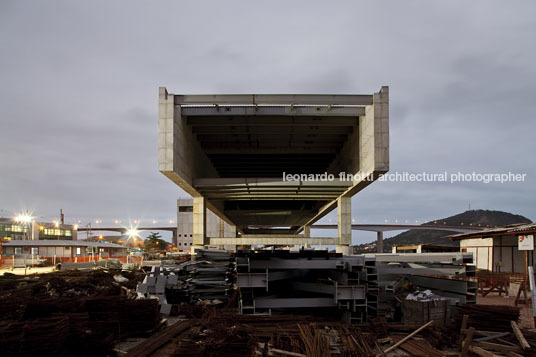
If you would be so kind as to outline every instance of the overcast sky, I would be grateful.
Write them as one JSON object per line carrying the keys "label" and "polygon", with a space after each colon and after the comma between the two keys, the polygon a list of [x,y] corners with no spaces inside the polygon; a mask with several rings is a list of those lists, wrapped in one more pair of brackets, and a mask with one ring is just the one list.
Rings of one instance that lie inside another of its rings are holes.
{"label": "overcast sky", "polygon": [[[157,114],[158,86],[166,86],[171,93],[373,93],[383,85],[390,85],[390,136],[391,172],[526,173],[525,183],[400,183],[376,182],[353,198],[353,215],[357,222],[420,222],[459,213],[470,207],[508,211],[536,219],[535,119],[536,95],[536,3],[532,1],[202,1],[0,1],[0,9],[0,216],[10,216],[23,209],[32,210],[35,217],[53,219],[63,207],[67,221],[123,220],[164,221],[176,218],[176,199],[186,194],[157,171]],[[354,243],[370,240],[367,234],[354,233]]]}

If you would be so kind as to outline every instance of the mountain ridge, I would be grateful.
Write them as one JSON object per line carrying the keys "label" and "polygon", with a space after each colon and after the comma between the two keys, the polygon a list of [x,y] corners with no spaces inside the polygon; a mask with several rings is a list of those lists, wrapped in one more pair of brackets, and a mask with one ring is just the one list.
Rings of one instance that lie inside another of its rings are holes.
{"label": "mountain ridge", "polygon": [[[449,217],[438,219],[423,223],[422,225],[430,225],[465,226],[481,228],[487,228],[519,223],[530,223],[533,221],[523,216],[503,211],[487,210],[480,209],[476,210],[469,210]],[[445,237],[457,233],[452,231],[422,230],[410,230],[392,237],[384,239],[384,252],[391,252],[391,246],[396,245],[431,244],[435,245],[458,246],[460,242],[454,242]],[[366,243],[367,244],[355,245],[354,252],[368,252],[375,251],[376,247],[376,242]]]}

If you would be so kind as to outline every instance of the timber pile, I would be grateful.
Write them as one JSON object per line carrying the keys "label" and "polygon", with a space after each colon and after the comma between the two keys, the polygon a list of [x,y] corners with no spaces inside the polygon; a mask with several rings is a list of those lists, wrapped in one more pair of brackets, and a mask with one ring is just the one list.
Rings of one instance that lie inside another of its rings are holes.
{"label": "timber pile", "polygon": [[518,307],[499,305],[485,305],[466,304],[456,307],[456,313],[455,318],[457,326],[461,326],[462,321],[464,314],[469,316],[468,326],[478,326],[480,330],[495,331],[502,331],[510,329],[510,321],[518,321],[520,314],[520,308]]}
{"label": "timber pile", "polygon": [[[338,321],[328,321],[305,315],[282,315],[274,316],[240,315],[229,309],[210,309],[201,318],[179,322],[145,341],[128,352],[126,356],[158,355],[157,350],[165,345],[174,346],[174,356],[327,356],[357,356],[372,357],[381,354],[380,350],[386,349],[378,344],[378,336],[369,331],[365,332],[358,327]],[[421,340],[411,339],[419,332],[425,331],[430,323],[402,339],[383,339],[393,343],[400,340],[399,344],[388,347],[395,353],[417,351],[422,355],[439,357],[445,355]]]}
{"label": "timber pile", "polygon": [[141,272],[128,272],[99,270],[87,271],[71,270],[40,275],[0,277],[0,342],[3,356],[35,356],[43,354],[61,356],[89,356],[106,355],[110,353],[115,342],[124,337],[146,334],[151,332],[160,325],[160,318],[157,302],[150,300],[135,300],[130,297],[137,295],[132,289],[145,274]]}
{"label": "timber pile", "polygon": [[[423,357],[445,357],[446,355],[431,346],[427,341],[422,339],[418,340],[414,339],[409,339],[411,340],[406,341],[400,345],[400,348],[408,353],[412,356]],[[401,337],[397,336],[392,338],[394,342],[399,342],[401,339]]]}
{"label": "timber pile", "polygon": [[486,357],[492,357],[497,355],[518,356],[524,355],[529,356],[536,355],[536,334],[530,331],[522,331],[515,320],[510,321],[510,328],[503,326],[503,330],[496,330],[490,331],[483,330],[481,326],[477,324],[478,329],[470,325],[470,316],[464,315],[462,320],[459,339],[460,355],[462,357],[468,356],[469,352],[476,355]]}
{"label": "timber pile", "polygon": [[159,326],[160,318],[157,302],[153,300],[133,300],[118,296],[81,299],[75,303],[62,301],[54,302],[49,301],[43,302],[37,300],[30,302],[31,312],[23,314],[20,320],[3,320],[0,324],[0,345],[9,347],[8,352],[2,351],[3,355],[30,356],[36,356],[38,351],[50,351],[55,355],[106,355],[113,347],[113,343],[125,337],[138,336],[149,333]]}

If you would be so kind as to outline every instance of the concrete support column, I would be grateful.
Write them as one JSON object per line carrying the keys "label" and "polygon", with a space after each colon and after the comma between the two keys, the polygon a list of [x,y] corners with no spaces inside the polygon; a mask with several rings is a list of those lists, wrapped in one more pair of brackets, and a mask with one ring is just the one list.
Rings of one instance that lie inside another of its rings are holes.
{"label": "concrete support column", "polygon": [[[228,230],[228,234],[225,234],[225,237],[228,238],[236,238],[237,236],[237,230],[236,225],[228,225],[229,229]],[[226,250],[230,252],[236,252],[237,250],[237,246],[235,245],[224,245],[224,250]]]}
{"label": "concrete support column", "polygon": [[383,253],[383,233],[382,231],[378,231],[377,234],[377,252],[379,253]]}
{"label": "concrete support column", "polygon": [[177,236],[177,230],[173,230],[172,233],[172,244],[174,247],[178,247]]}
{"label": "concrete support column", "polygon": [[194,249],[198,249],[203,247],[203,245],[210,244],[207,237],[206,222],[206,216],[207,211],[206,206],[206,199],[203,197],[193,197],[193,241]]}
{"label": "concrete support column", "polygon": [[235,238],[237,237],[237,229],[236,225],[231,225],[229,226],[230,228],[230,237]]}
{"label": "concrete support column", "polygon": [[[304,228],[304,232],[303,230],[304,236],[305,238],[309,238],[311,237],[310,232],[310,225],[305,225]],[[304,244],[304,248],[310,248],[310,244],[309,243],[305,243],[307,244]]]}
{"label": "concrete support column", "polygon": [[341,197],[337,199],[338,219],[338,235],[339,247],[337,247],[337,251],[342,253],[345,255],[350,255],[350,247],[352,235],[351,218],[351,198],[347,197]]}

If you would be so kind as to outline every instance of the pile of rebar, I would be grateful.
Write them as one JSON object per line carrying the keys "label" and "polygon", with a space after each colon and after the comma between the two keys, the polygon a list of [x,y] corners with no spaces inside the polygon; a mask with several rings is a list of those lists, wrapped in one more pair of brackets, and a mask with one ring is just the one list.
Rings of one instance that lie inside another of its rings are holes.
{"label": "pile of rebar", "polygon": [[42,355],[45,350],[47,355],[62,356],[93,356],[109,354],[113,348],[113,344],[121,338],[149,333],[161,325],[157,302],[152,300],[135,300],[127,297],[134,295],[129,288],[137,284],[144,272],[129,272],[97,270],[83,272],[74,270],[41,275],[0,277],[0,343],[3,356],[31,356]]}
{"label": "pile of rebar", "polygon": [[330,356],[334,354],[344,356],[374,356],[374,338],[369,334],[363,333],[359,328],[337,321],[322,320],[315,317],[304,315],[281,315],[275,316],[241,315],[231,310],[210,310],[189,329],[175,338],[175,356],[209,356],[217,351],[218,356],[282,355],[303,356]]}
{"label": "pile of rebar", "polygon": [[518,321],[520,314],[520,308],[518,307],[501,305],[499,306],[495,305],[466,304],[456,307],[456,312],[455,319],[458,326],[460,326],[464,315],[469,315],[469,325],[478,326],[480,330],[495,331],[510,330],[511,321]]}

